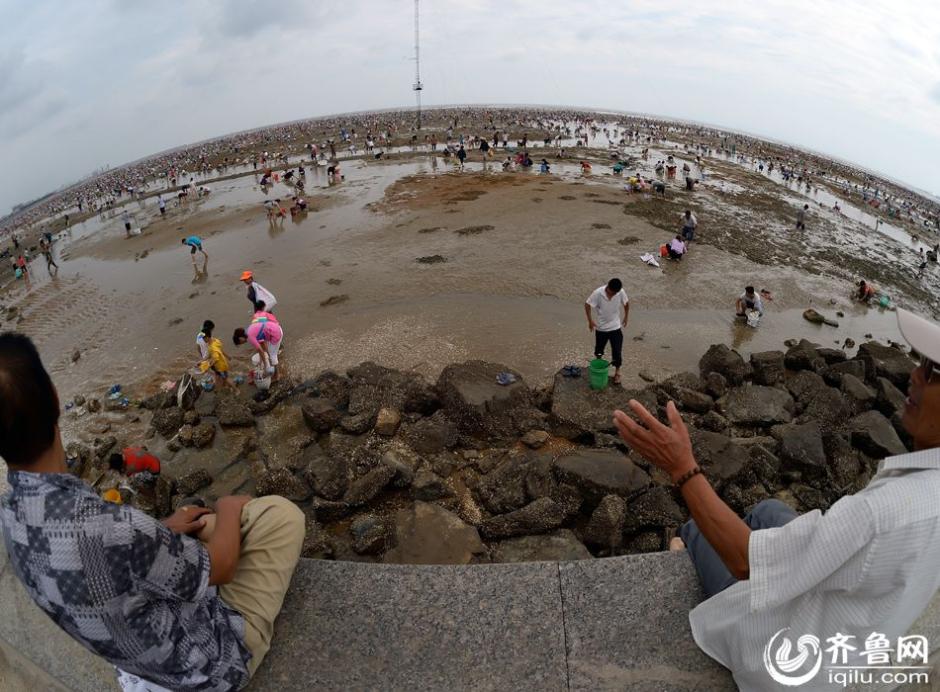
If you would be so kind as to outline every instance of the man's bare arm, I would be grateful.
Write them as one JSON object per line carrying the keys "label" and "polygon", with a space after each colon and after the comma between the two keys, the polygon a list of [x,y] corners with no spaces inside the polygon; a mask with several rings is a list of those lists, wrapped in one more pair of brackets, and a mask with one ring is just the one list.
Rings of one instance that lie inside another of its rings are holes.
{"label": "man's bare arm", "polygon": [[[629,405],[642,424],[638,423],[621,411],[615,411],[614,422],[621,436],[629,446],[655,465],[667,472],[676,483],[683,475],[698,467],[693,455],[689,434],[673,402],[669,402],[666,408],[670,426],[663,425],[639,402],[631,400]],[[749,575],[748,547],[751,530],[744,522],[717,494],[703,474],[697,474],[683,484],[681,492],[693,518],[702,534],[716,551],[733,576],[739,579],[747,579]]]}

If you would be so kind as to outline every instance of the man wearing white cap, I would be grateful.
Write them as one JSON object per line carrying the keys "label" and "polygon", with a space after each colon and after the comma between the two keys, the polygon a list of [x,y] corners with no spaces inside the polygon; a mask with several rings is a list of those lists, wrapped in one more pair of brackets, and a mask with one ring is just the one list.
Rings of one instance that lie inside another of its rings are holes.
{"label": "man wearing white cap", "polygon": [[[736,684],[743,690],[787,689],[798,685],[800,690],[845,689],[833,682],[831,665],[866,665],[865,652],[900,649],[899,637],[923,633],[907,632],[940,587],[940,347],[940,325],[901,309],[897,311],[900,332],[921,359],[913,369],[901,423],[913,440],[914,452],[885,458],[866,489],[838,500],[825,514],[817,509],[799,516],[779,500],[763,500],[743,520],[721,500],[694,459],[688,432],[672,401],[667,406],[668,426],[661,423],[634,399],[628,403],[640,424],[618,410],[614,414],[619,433],[632,449],[669,474],[694,518],[682,528],[676,547],[684,545],[697,570],[707,599],[690,613],[691,632],[700,648],[732,671]],[[926,650],[921,658],[907,665],[928,665]]]}

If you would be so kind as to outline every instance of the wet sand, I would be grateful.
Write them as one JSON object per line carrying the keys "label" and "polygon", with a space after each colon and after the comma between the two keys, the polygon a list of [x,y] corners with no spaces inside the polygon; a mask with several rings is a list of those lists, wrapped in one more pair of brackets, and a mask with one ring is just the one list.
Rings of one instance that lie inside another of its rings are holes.
{"label": "wet sand", "polygon": [[[937,270],[918,283],[912,278],[909,246],[824,209],[813,209],[806,235],[789,234],[790,216],[803,198],[780,183],[730,162],[710,161],[708,179],[691,194],[671,181],[666,198],[627,193],[596,151],[595,175],[582,176],[576,163],[551,161],[554,173],[503,172],[497,163],[483,167],[475,151],[465,172],[457,172],[448,160],[423,154],[390,161],[357,160],[343,163],[344,182],[328,185],[323,167],[308,171],[306,197],[314,211],[271,228],[261,205],[265,198],[287,198],[293,191],[281,182],[265,195],[252,175],[213,183],[211,196],[169,209],[163,220],[152,201],[130,204],[144,233],[126,240],[120,218],[85,220],[56,246],[62,270],[50,280],[38,261],[33,264],[34,290],[14,300],[25,316],[15,327],[35,338],[65,400],[76,394],[99,394],[114,382],[142,396],[195,362],[194,335],[204,319],[213,319],[238,372],[244,371],[248,353],[231,346],[231,330],[246,325],[252,313],[238,274],[247,268],[278,297],[277,311],[287,336],[284,364],[291,373],[311,375],[324,368],[340,369],[367,360],[434,376],[447,363],[475,358],[504,362],[534,381],[544,381],[562,364],[590,359],[593,343],[583,313],[584,297],[612,276],[620,276],[632,301],[625,348],[625,383],[637,383],[641,370],[659,374],[697,368],[697,359],[709,343],[725,342],[746,353],[778,347],[783,339],[806,337],[827,346],[874,338],[899,340],[892,313],[851,304],[851,282],[872,277],[900,303],[927,313],[937,309]],[[699,219],[699,238],[684,261],[652,269],[639,260],[677,232],[682,208],[693,208]],[[733,323],[733,301],[747,283],[771,290],[775,298],[757,331]],[[196,275],[180,236],[200,234],[210,257],[205,275]],[[819,327],[800,318],[807,306],[828,314],[845,311],[839,328]]]}

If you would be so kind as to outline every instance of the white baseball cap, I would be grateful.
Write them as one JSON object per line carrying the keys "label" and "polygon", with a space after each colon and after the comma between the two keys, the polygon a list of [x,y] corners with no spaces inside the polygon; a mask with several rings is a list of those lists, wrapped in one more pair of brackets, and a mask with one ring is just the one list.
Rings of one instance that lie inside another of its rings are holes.
{"label": "white baseball cap", "polygon": [[935,363],[940,363],[940,325],[917,315],[907,310],[897,308],[898,325],[901,333],[910,346],[919,354],[928,358]]}

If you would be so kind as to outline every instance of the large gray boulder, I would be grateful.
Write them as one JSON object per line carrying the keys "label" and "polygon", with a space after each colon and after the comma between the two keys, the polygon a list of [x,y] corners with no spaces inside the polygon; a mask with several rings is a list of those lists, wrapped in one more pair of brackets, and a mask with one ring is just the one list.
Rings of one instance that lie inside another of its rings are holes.
{"label": "large gray boulder", "polygon": [[679,387],[676,392],[678,405],[681,410],[688,411],[693,413],[704,414],[711,410],[714,406],[714,401],[711,396],[705,393],[684,387]]}
{"label": "large gray boulder", "polygon": [[483,476],[476,488],[476,498],[487,510],[495,514],[501,514],[521,508],[526,502],[526,480],[529,473],[529,466],[525,457],[519,456],[511,456],[487,475]]}
{"label": "large gray boulder", "polygon": [[498,562],[572,561],[576,560],[591,559],[591,553],[570,529],[560,529],[547,534],[506,539],[496,544],[493,553],[493,561]]}
{"label": "large gray boulder", "polygon": [[354,519],[350,525],[350,532],[353,537],[352,549],[358,554],[363,555],[377,554],[384,550],[388,539],[389,527],[384,517],[369,513]]}
{"label": "large gray boulder", "polygon": [[872,457],[878,459],[893,455],[903,454],[908,451],[900,439],[891,422],[879,412],[873,410],[860,414],[849,421],[848,425],[851,435],[851,441],[853,446]]}
{"label": "large gray boulder", "polygon": [[805,405],[800,418],[801,422],[815,420],[825,429],[835,429],[843,427],[846,421],[855,413],[846,397],[838,390],[828,387],[823,387],[813,393],[812,397]]}
{"label": "large gray boulder", "polygon": [[685,513],[675,500],[670,490],[663,486],[655,486],[628,503],[624,527],[627,534],[647,529],[660,529],[666,527],[676,527],[683,523],[686,518]]}
{"label": "large gray boulder", "polygon": [[[535,410],[532,394],[521,375],[504,365],[482,361],[469,361],[464,363],[448,365],[442,372],[435,386],[447,417],[455,423],[459,431],[467,435],[492,441],[502,439],[514,438],[526,429],[520,429],[520,425],[530,420]],[[513,374],[517,380],[507,385],[500,385],[497,381],[497,375],[504,372]]]}
{"label": "large gray boulder", "polygon": [[373,500],[396,476],[396,471],[386,464],[380,464],[351,483],[344,498],[345,502],[351,506],[361,506]]}
{"label": "large gray boulder", "polygon": [[621,497],[616,495],[608,495],[603,498],[592,514],[588,523],[583,532],[584,541],[605,548],[616,548],[621,546],[623,541],[623,534],[627,508],[625,500]]}
{"label": "large gray boulder", "polygon": [[878,377],[875,382],[876,400],[876,407],[888,418],[904,410],[907,398],[903,391],[897,387],[889,380],[883,377]]}
{"label": "large gray boulder", "polygon": [[369,362],[364,362],[346,371],[350,381],[347,406],[349,415],[367,414],[374,417],[380,408],[385,407],[394,408],[400,411],[407,410],[405,404],[416,390],[425,390],[429,385],[421,376],[415,373],[399,371]]}
{"label": "large gray boulder", "polygon": [[179,408],[174,406],[174,407],[155,410],[151,419],[151,424],[159,434],[166,438],[175,435],[183,424],[184,420],[184,411]]}
{"label": "large gray boulder", "polygon": [[785,386],[794,398],[801,404],[808,404],[816,395],[820,391],[827,388],[826,382],[823,377],[816,373],[811,371],[800,371],[795,373],[786,379]]}
{"label": "large gray boulder", "polygon": [[742,384],[750,369],[738,352],[729,349],[725,344],[713,344],[699,361],[700,374],[704,379],[710,372],[716,372],[722,375],[733,387]]}
{"label": "large gray boulder", "polygon": [[404,427],[402,435],[415,452],[426,455],[436,454],[455,447],[458,441],[458,427],[439,410],[430,417],[420,419]]}
{"label": "large gray boulder", "polygon": [[178,494],[185,497],[193,495],[202,489],[211,485],[213,478],[205,469],[197,469],[186,474],[176,479],[176,490]]}
{"label": "large gray boulder", "polygon": [[343,455],[328,455],[324,453],[320,446],[314,443],[306,447],[301,454],[304,470],[301,475],[305,481],[317,495],[330,500],[339,500],[346,492],[349,485],[349,472],[348,463]]}
{"label": "large gray boulder", "polygon": [[613,411],[618,409],[629,413],[628,401],[636,399],[654,413],[657,406],[656,394],[648,390],[628,390],[621,387],[612,386],[600,391],[591,389],[586,375],[574,378],[566,377],[559,372],[554,379],[550,420],[555,434],[573,440],[589,438],[598,433],[616,434],[616,429],[613,423]]}
{"label": "large gray boulder", "polygon": [[736,479],[745,472],[748,464],[748,452],[742,447],[733,443],[730,437],[722,434],[691,428],[690,433],[693,449],[693,453],[698,464],[703,468],[711,482],[720,488],[727,483]]}
{"label": "large gray boulder", "polygon": [[835,363],[824,368],[820,373],[827,383],[832,386],[839,386],[844,375],[848,374],[854,376],[860,380],[864,380],[866,375],[865,366],[861,360],[846,360]]}
{"label": "large gray boulder", "polygon": [[596,505],[606,495],[611,494],[626,498],[636,495],[650,485],[650,477],[646,472],[617,450],[576,449],[575,451],[557,458],[554,463],[554,475],[559,482],[566,483],[578,488],[584,498]]}
{"label": "large gray boulder", "polygon": [[564,522],[566,515],[564,508],[550,498],[545,497],[538,499],[518,510],[486,519],[481,526],[481,533],[488,538],[505,538],[522,535],[543,533],[557,528]]}
{"label": "large gray boulder", "polygon": [[867,476],[864,472],[864,466],[859,457],[859,453],[844,435],[831,433],[824,436],[824,445],[829,468],[829,475],[834,494],[838,496],[847,493],[855,492],[867,483]]}
{"label": "large gray boulder", "polygon": [[780,437],[780,457],[783,462],[781,468],[786,471],[797,471],[808,476],[814,475],[818,477],[826,472],[827,462],[820,425],[816,420],[802,425],[790,425],[782,426]]}
{"label": "large gray boulder", "polygon": [[892,346],[887,346],[874,341],[870,341],[860,345],[855,358],[863,362],[866,368],[866,376],[869,382],[874,382],[877,377],[884,377],[900,388],[906,388],[912,371],[916,364],[908,354]]}
{"label": "large gray boulder", "polygon": [[310,499],[311,493],[310,487],[286,468],[280,467],[264,472],[256,482],[256,492],[257,496],[272,495],[279,495],[295,502],[302,502]]}
{"label": "large gray boulder", "polygon": [[215,407],[215,413],[218,418],[219,424],[223,426],[240,427],[246,427],[254,424],[254,417],[246,402],[234,396],[220,396]]}
{"label": "large gray boulder", "polygon": [[753,383],[760,385],[771,386],[783,380],[785,374],[784,355],[782,351],[776,350],[754,353],[751,356],[750,363],[753,373]]}
{"label": "large gray boulder", "polygon": [[301,406],[302,415],[307,425],[313,432],[322,434],[330,432],[339,422],[343,415],[335,406],[332,400],[320,397],[321,398],[308,398]]}
{"label": "large gray boulder", "polygon": [[854,375],[846,373],[842,377],[840,388],[853,412],[858,413],[865,411],[871,408],[876,398],[876,393],[861,380]]}
{"label": "large gray boulder", "polygon": [[395,514],[393,546],[383,557],[383,562],[398,564],[468,564],[474,556],[486,551],[477,529],[463,522],[458,516],[435,504],[418,501]]}
{"label": "large gray boulder", "polygon": [[346,377],[329,370],[320,373],[314,381],[314,391],[322,398],[330,400],[334,407],[338,409],[343,409],[347,407],[349,403],[349,394],[351,386],[350,380]]}
{"label": "large gray boulder", "polygon": [[718,401],[719,410],[734,425],[753,427],[766,427],[781,423],[788,423],[793,419],[794,402],[791,396],[785,391],[776,388],[754,385],[732,389]]}
{"label": "large gray boulder", "polygon": [[818,371],[822,369],[826,366],[826,361],[822,354],[817,351],[817,345],[805,339],[801,339],[798,344],[790,348],[785,355],[785,364],[788,369],[793,370],[803,370]]}

